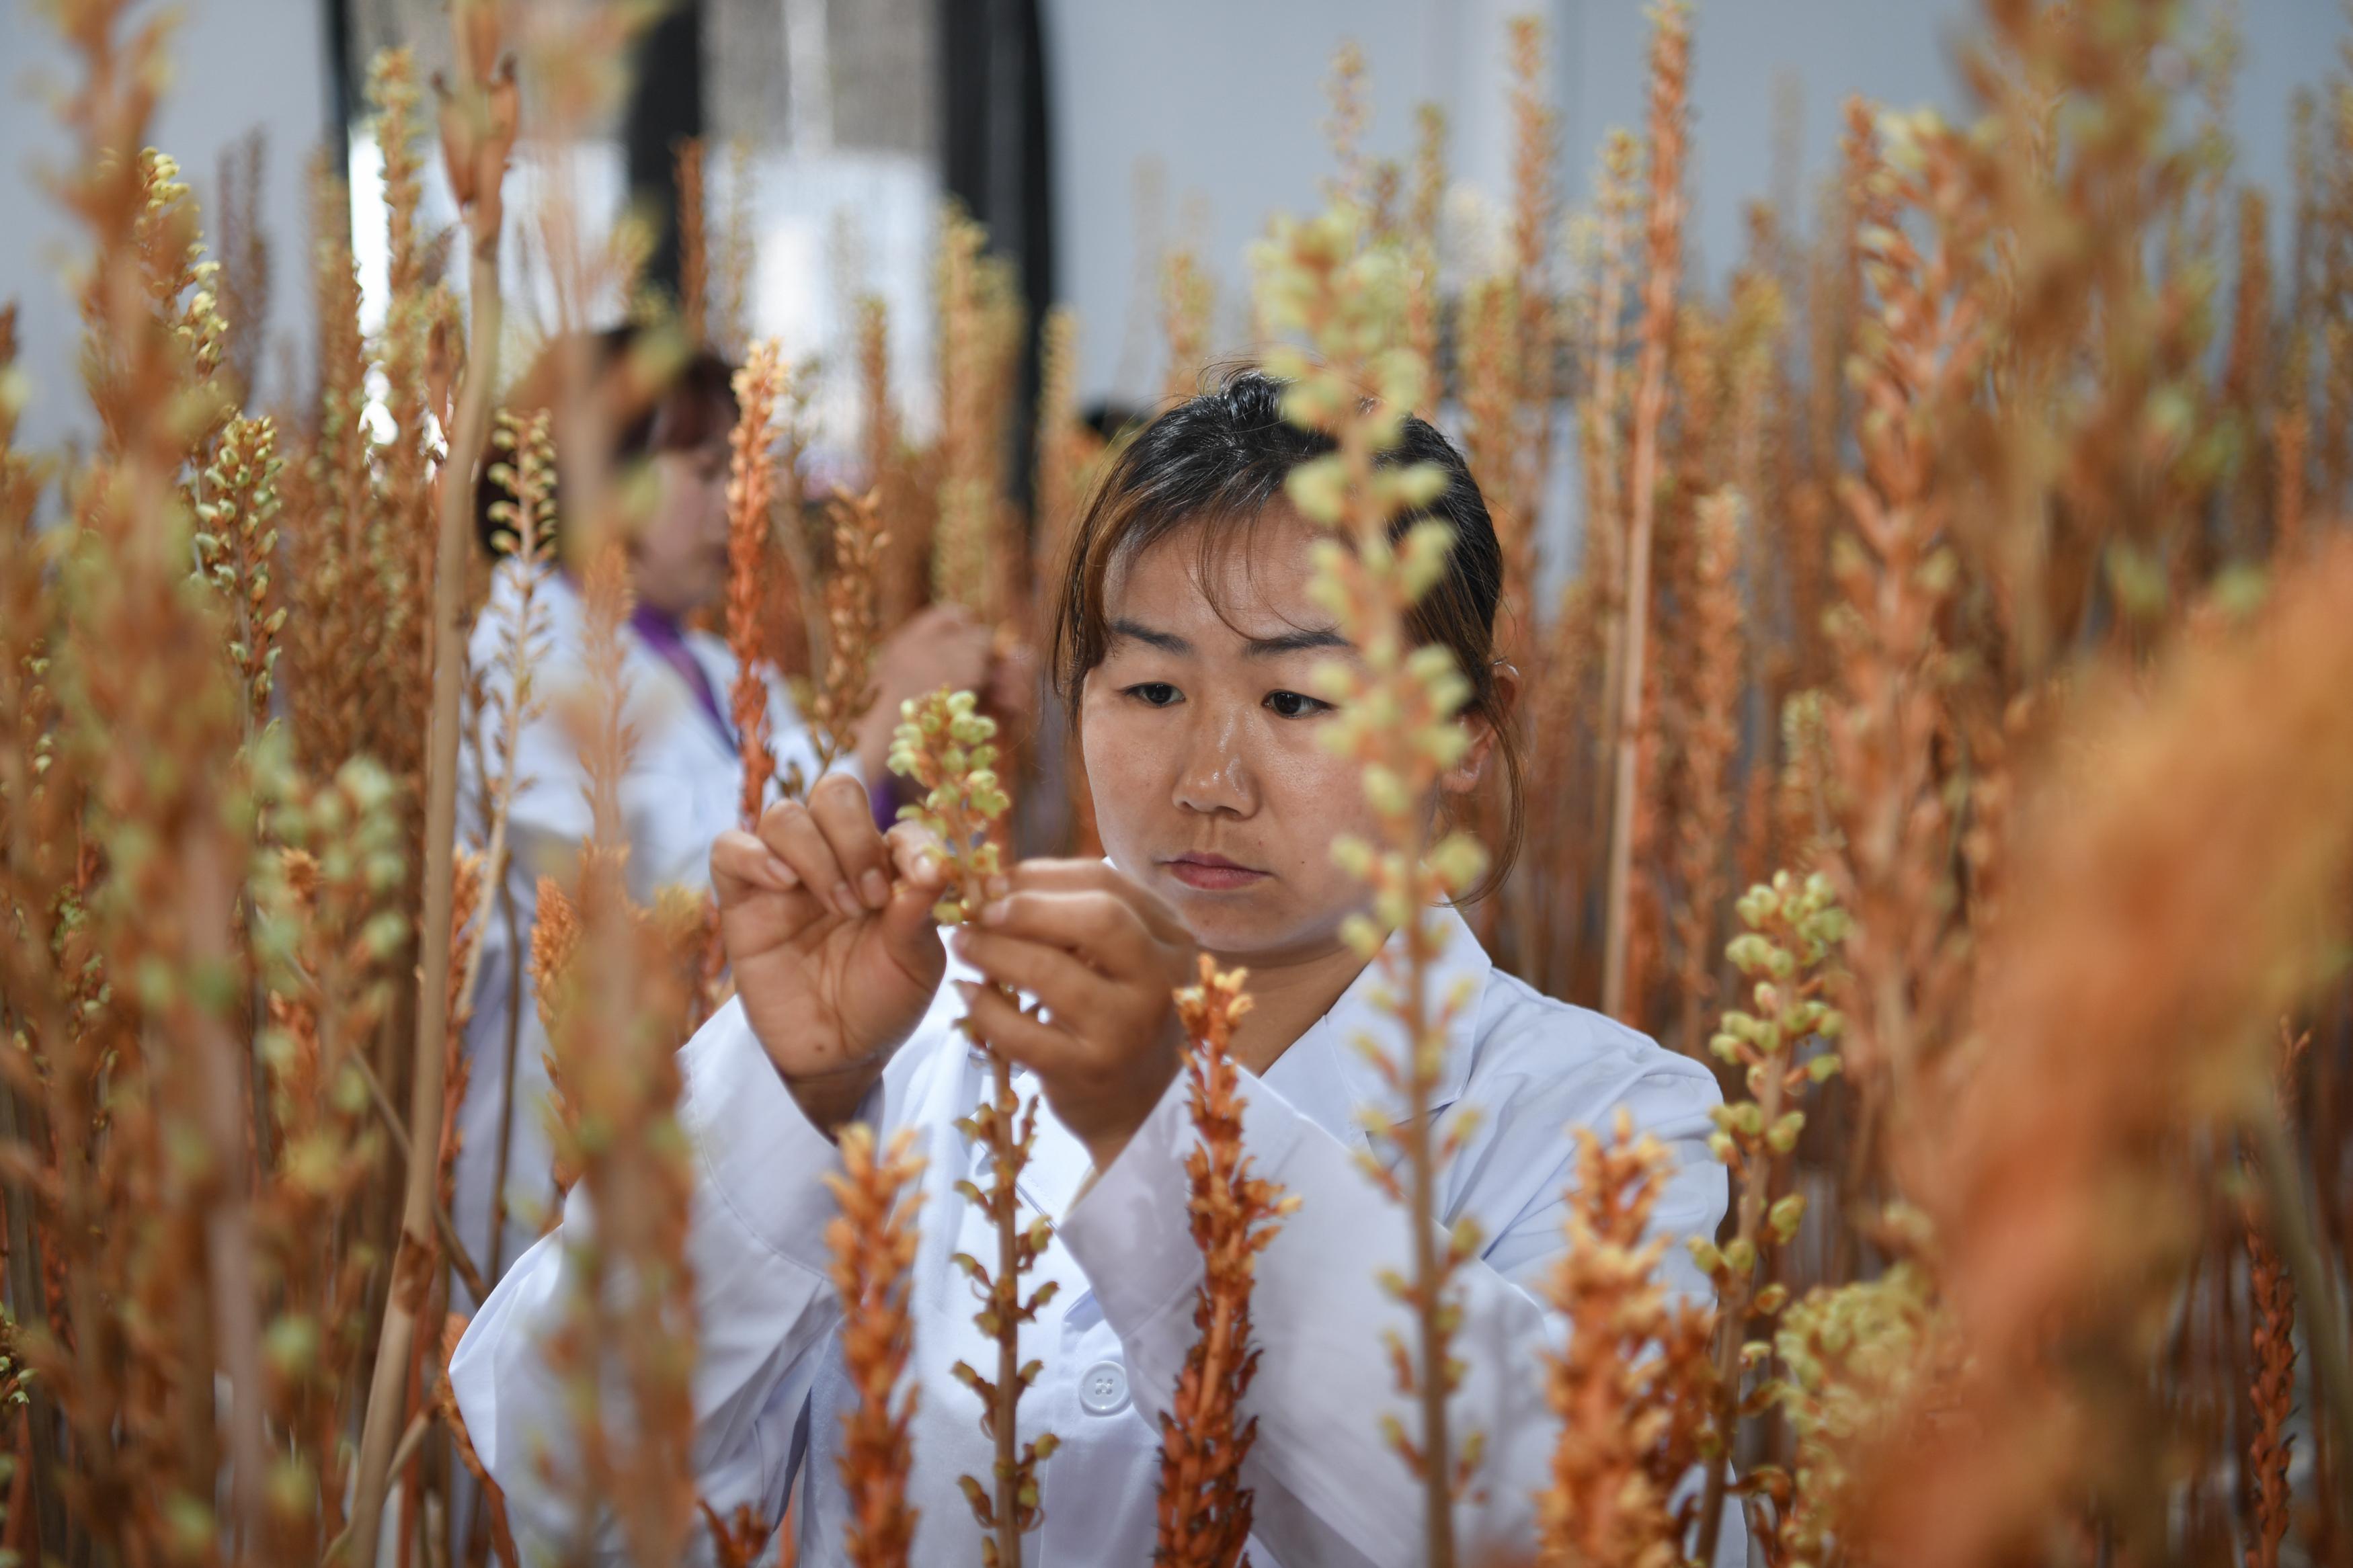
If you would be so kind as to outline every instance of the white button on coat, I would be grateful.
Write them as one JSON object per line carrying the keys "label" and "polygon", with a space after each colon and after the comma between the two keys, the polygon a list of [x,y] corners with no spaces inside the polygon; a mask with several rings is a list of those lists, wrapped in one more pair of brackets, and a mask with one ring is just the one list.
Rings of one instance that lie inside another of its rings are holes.
{"label": "white button on coat", "polygon": [[1125,1369],[1117,1362],[1103,1361],[1092,1365],[1082,1377],[1080,1387],[1081,1404],[1089,1413],[1097,1415],[1113,1415],[1127,1406],[1129,1394]]}

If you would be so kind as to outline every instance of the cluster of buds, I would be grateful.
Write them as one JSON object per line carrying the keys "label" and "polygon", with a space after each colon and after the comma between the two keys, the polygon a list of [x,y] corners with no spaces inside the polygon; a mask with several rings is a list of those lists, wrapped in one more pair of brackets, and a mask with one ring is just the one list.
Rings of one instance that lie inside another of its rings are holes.
{"label": "cluster of buds", "polygon": [[1767,1543],[1768,1556],[1793,1568],[1810,1568],[1854,1549],[1851,1531],[1831,1529],[1852,1521],[1863,1457],[1886,1437],[1890,1412],[1904,1410],[1918,1380],[1937,1374],[1936,1358],[1929,1352],[1946,1326],[1928,1274],[1919,1264],[1904,1259],[1875,1279],[1811,1291],[1781,1317],[1774,1347],[1786,1372],[1767,1391],[1788,1422],[1796,1447],[1794,1474],[1785,1477],[1768,1466],[1756,1472],[1760,1489],[1775,1503],[1776,1542]]}
{"label": "cluster of buds", "polygon": [[[1832,956],[1850,927],[1847,915],[1835,902],[1828,878],[1817,872],[1800,882],[1786,870],[1745,893],[1735,908],[1746,931],[1728,943],[1725,955],[1752,984],[1753,1012],[1727,1009],[1709,1044],[1714,1055],[1742,1072],[1750,1099],[1714,1108],[1710,1149],[1736,1177],[1752,1186],[1768,1177],[1771,1165],[1792,1152],[1807,1119],[1795,1101],[1838,1072],[1841,1060],[1831,1046],[1844,1031],[1843,1015],[1825,998]],[[1805,1200],[1794,1193],[1771,1205],[1767,1222],[1777,1242],[1788,1242],[1802,1219]],[[1753,1265],[1753,1255],[1726,1253],[1722,1260],[1742,1274]]]}
{"label": "cluster of buds", "polygon": [[[1050,1432],[1026,1445],[1018,1442],[1016,1419],[1019,1398],[1042,1369],[1040,1362],[1019,1360],[1019,1331],[1054,1294],[1051,1281],[1024,1299],[1019,1283],[1046,1246],[1050,1231],[1042,1215],[1026,1227],[1019,1223],[1018,1181],[1034,1148],[1037,1100],[1023,1103],[1013,1089],[1010,1062],[991,1050],[989,1091],[956,1126],[991,1154],[991,1181],[986,1191],[968,1179],[956,1182],[955,1192],[989,1216],[998,1243],[993,1269],[967,1253],[954,1256],[981,1303],[974,1321],[999,1350],[994,1378],[960,1361],[951,1372],[983,1401],[982,1429],[996,1441],[993,1488],[968,1475],[958,1479],[978,1524],[990,1534],[983,1543],[985,1568],[1019,1568],[1021,1535],[1042,1521],[1036,1469],[1058,1447]],[[924,789],[922,800],[901,807],[899,816],[926,827],[939,838],[949,859],[950,886],[933,911],[942,923],[960,923],[980,906],[1002,865],[999,839],[1010,802],[997,772],[996,721],[980,712],[973,692],[943,690],[904,703],[888,758],[890,768]]]}
{"label": "cluster of buds", "polygon": [[285,464],[278,455],[276,422],[267,416],[230,420],[204,474],[203,498],[195,509],[200,530],[195,537],[200,574],[220,593],[228,614],[228,654],[247,687],[252,729],[266,723],[278,655],[277,640],[289,614],[273,591],[270,569],[278,547],[279,479]]}
{"label": "cluster of buds", "polygon": [[977,699],[971,690],[942,691],[905,701],[888,756],[889,768],[925,790],[922,800],[900,807],[899,817],[923,826],[937,836],[949,857],[952,886],[934,910],[942,923],[959,923],[984,900],[987,883],[1002,870],[997,830],[1011,805],[997,773],[996,721],[977,710]]}
{"label": "cluster of buds", "polygon": [[[1715,1546],[1726,1484],[1722,1460],[1740,1417],[1760,1412],[1774,1395],[1769,1384],[1743,1397],[1741,1369],[1768,1365],[1772,1345],[1744,1339],[1751,1317],[1776,1318],[1788,1301],[1788,1289],[1778,1280],[1759,1286],[1770,1252],[1794,1239],[1807,1209],[1803,1194],[1777,1192],[1806,1121],[1797,1100],[1839,1070],[1840,1059],[1829,1045],[1844,1032],[1844,1018],[1823,996],[1838,980],[1836,958],[1851,924],[1826,876],[1778,872],[1744,895],[1735,907],[1746,931],[1729,943],[1725,953],[1752,985],[1753,1012],[1727,1009],[1709,1047],[1719,1058],[1742,1071],[1749,1098],[1712,1109],[1711,1149],[1739,1189],[1735,1235],[1721,1247],[1704,1237],[1688,1242],[1694,1260],[1714,1282],[1719,1302],[1714,1419],[1702,1450],[1712,1463],[1700,1516],[1703,1561]],[[1786,1477],[1767,1467],[1754,1471],[1741,1484],[1745,1490],[1764,1490],[1785,1514],[1791,1505]]]}
{"label": "cluster of buds", "polygon": [[800,704],[808,719],[822,770],[853,749],[856,730],[874,700],[871,669],[881,631],[877,583],[883,570],[882,552],[892,541],[881,521],[881,490],[877,487],[858,497],[837,490],[827,502],[833,543],[832,570],[824,581],[826,663],[821,679],[810,683]]}

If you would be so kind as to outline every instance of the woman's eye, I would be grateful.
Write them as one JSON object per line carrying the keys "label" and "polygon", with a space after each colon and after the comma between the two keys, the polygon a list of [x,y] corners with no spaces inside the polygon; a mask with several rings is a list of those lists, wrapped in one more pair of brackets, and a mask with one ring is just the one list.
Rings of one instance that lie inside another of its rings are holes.
{"label": "woman's eye", "polygon": [[1317,699],[1289,690],[1278,690],[1269,693],[1263,703],[1279,717],[1286,719],[1311,717],[1331,710],[1332,704]]}
{"label": "woman's eye", "polygon": [[1134,685],[1124,689],[1124,694],[1142,701],[1148,706],[1158,708],[1171,705],[1177,700],[1180,694],[1172,684],[1158,682],[1148,682]]}

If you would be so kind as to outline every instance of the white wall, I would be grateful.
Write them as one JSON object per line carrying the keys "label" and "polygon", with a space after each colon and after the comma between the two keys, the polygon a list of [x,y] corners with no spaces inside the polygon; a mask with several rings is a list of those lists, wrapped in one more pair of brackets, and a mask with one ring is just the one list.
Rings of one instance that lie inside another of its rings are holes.
{"label": "white wall", "polygon": [[[1329,167],[1322,87],[1335,47],[1353,37],[1367,55],[1375,114],[1368,143],[1383,156],[1410,153],[1413,104],[1429,98],[1446,107],[1452,125],[1451,164],[1457,179],[1497,205],[1508,191],[1509,130],[1504,22],[1513,13],[1536,8],[1550,23],[1567,195],[1581,202],[1606,129],[1641,125],[1649,7],[1636,0],[1046,0],[1057,200],[1059,286],[1082,320],[1081,396],[1150,397],[1161,380],[1152,277],[1137,260],[1137,169],[1149,163],[1160,170],[1160,232],[1190,238],[1217,273],[1229,345],[1240,342],[1246,249],[1274,211],[1312,211]],[[1794,75],[1803,94],[1801,146],[1807,195],[1834,155],[1842,100],[1854,91],[1896,105],[1932,103],[1958,111],[1951,44],[1978,16],[1973,0],[1700,0],[1694,24],[1695,255],[1718,278],[1742,247],[1742,206],[1771,185],[1776,79]],[[2329,0],[2240,0],[2244,47],[2234,98],[2240,176],[2269,186],[2284,250],[2290,91],[2322,79],[2347,29]],[[1450,207],[1455,216],[1476,205],[1466,191]]]}
{"label": "white wall", "polygon": [[[217,164],[221,152],[259,125],[269,137],[259,220],[272,242],[272,298],[259,370],[264,404],[280,395],[287,351],[294,353],[305,380],[311,342],[308,321],[306,170],[332,116],[324,0],[179,0],[180,24],[169,47],[174,71],[151,133],[153,144],[178,159],[212,235],[217,205]],[[79,329],[68,277],[87,258],[87,237],[50,196],[43,177],[66,166],[73,146],[55,122],[52,102],[77,81],[76,65],[32,0],[0,0],[0,300],[19,302],[23,365],[35,388],[19,439],[38,447],[88,434],[89,418],[77,372]]]}

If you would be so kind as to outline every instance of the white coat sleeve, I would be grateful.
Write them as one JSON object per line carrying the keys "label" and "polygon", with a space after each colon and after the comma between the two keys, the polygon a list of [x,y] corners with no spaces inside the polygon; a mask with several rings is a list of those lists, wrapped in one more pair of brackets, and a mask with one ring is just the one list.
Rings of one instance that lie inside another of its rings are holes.
{"label": "white coat sleeve", "polygon": [[[1259,1262],[1251,1317],[1261,1355],[1246,1406],[1260,1426],[1245,1475],[1255,1492],[1255,1533],[1282,1563],[1366,1563],[1402,1568],[1421,1561],[1423,1491],[1382,1435],[1385,1415],[1418,1433],[1419,1415],[1396,1394],[1382,1332],[1392,1329],[1412,1342],[1409,1316],[1377,1283],[1382,1270],[1410,1276],[1410,1229],[1405,1212],[1373,1187],[1353,1151],[1244,1071],[1244,1140],[1256,1169],[1301,1200]],[[1535,1546],[1534,1495],[1547,1486],[1556,1426],[1546,1403],[1542,1355],[1565,1342],[1566,1326],[1541,1297],[1545,1279],[1566,1245],[1558,1192],[1569,1182],[1574,1151],[1556,1101],[1538,1094],[1535,1106],[1480,1108],[1519,1126],[1504,1142],[1474,1141],[1461,1158],[1487,1167],[1456,1212],[1474,1214],[1488,1234],[1482,1254],[1457,1271],[1455,1291],[1464,1315],[1453,1347],[1464,1372],[1450,1406],[1456,1452],[1467,1432],[1482,1432],[1486,1454],[1473,1483],[1480,1497],[1456,1505],[1456,1537],[1467,1561],[1520,1560]],[[1127,1358],[1131,1384],[1157,1424],[1194,1338],[1193,1307],[1202,1268],[1188,1230],[1185,1156],[1195,1142],[1182,1073],[1142,1128],[1067,1216],[1060,1233],[1083,1268]],[[1669,1058],[1616,1088],[1615,1098],[1679,1160],[1653,1225],[1660,1235],[1711,1234],[1724,1209],[1724,1176],[1704,1150],[1715,1084],[1697,1063]],[[1672,1289],[1704,1294],[1709,1288],[1679,1245],[1671,1245],[1664,1272]],[[1745,1538],[1735,1529],[1718,1562],[1745,1562]],[[1613,1108],[1577,1107],[1578,1118],[1606,1127]],[[1479,1188],[1505,1192],[1506,1213],[1493,1215]]]}
{"label": "white coat sleeve", "polygon": [[[821,1233],[838,1208],[822,1175],[839,1167],[837,1147],[805,1118],[733,1002],[705,1024],[680,1055],[684,1084],[680,1115],[698,1159],[686,1256],[693,1272],[701,1332],[692,1391],[696,1425],[694,1463],[699,1493],[724,1518],[744,1502],[772,1519],[780,1512],[793,1461],[791,1438],[818,1353],[839,1317]],[[516,1262],[468,1327],[450,1364],[451,1388],[480,1459],[505,1492],[519,1546],[562,1549],[575,1538],[571,1497],[544,1478],[570,1474],[575,1447],[563,1387],[547,1366],[542,1341],[565,1311],[576,1285],[568,1246],[593,1219],[575,1193],[559,1226]],[[626,1560],[608,1519],[595,1534],[596,1562]]]}

